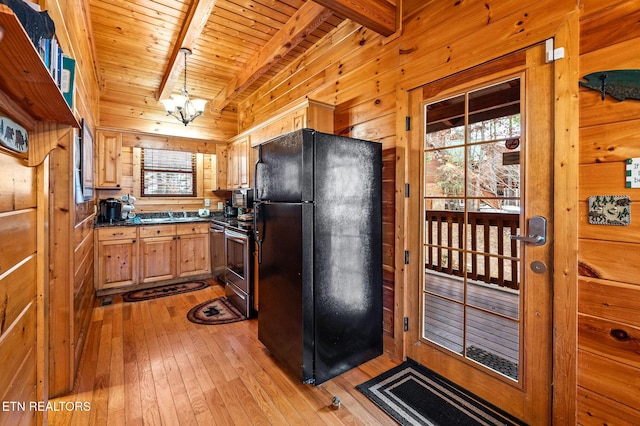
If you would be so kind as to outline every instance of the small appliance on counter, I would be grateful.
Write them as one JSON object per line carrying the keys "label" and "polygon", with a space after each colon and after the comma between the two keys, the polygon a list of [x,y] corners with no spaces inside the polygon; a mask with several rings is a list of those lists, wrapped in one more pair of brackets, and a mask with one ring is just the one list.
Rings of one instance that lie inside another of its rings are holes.
{"label": "small appliance on counter", "polygon": [[121,220],[122,206],[122,202],[114,198],[109,198],[107,199],[102,199],[99,201],[98,216],[98,223],[112,223]]}
{"label": "small appliance on counter", "polygon": [[236,207],[234,207],[232,203],[232,199],[226,199],[225,201],[224,216],[226,218],[233,218],[237,217],[237,215],[238,211]]}
{"label": "small appliance on counter", "polygon": [[232,191],[232,206],[238,208],[248,210],[253,209],[254,193],[253,189],[249,188],[240,188]]}

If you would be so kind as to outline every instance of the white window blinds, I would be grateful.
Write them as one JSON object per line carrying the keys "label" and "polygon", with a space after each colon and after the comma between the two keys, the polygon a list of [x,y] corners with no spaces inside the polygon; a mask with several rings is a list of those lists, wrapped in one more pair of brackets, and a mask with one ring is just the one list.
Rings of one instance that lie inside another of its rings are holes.
{"label": "white window blinds", "polygon": [[142,152],[141,166],[142,196],[196,196],[196,165],[195,154],[188,152],[163,150],[144,148]]}

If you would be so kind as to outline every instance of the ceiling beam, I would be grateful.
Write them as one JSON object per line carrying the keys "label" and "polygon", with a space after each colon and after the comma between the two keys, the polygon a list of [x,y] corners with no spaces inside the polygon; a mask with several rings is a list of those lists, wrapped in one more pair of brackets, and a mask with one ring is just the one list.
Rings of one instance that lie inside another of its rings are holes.
{"label": "ceiling beam", "polygon": [[334,12],[312,1],[306,1],[298,10],[264,46],[247,62],[247,66],[230,81],[216,97],[211,104],[211,109],[216,112],[220,112],[237,94],[241,93],[300,43],[313,31],[331,16]]}
{"label": "ceiling beam", "polygon": [[313,0],[318,3],[353,21],[386,37],[392,35],[396,30],[396,6],[390,3],[386,0]]}
{"label": "ceiling beam", "polygon": [[169,64],[162,79],[159,89],[157,93],[156,100],[167,99],[173,90],[182,70],[184,66],[184,58],[180,51],[183,46],[192,50],[201,35],[217,0],[193,0],[185,19],[185,23],[179,34],[170,57]]}

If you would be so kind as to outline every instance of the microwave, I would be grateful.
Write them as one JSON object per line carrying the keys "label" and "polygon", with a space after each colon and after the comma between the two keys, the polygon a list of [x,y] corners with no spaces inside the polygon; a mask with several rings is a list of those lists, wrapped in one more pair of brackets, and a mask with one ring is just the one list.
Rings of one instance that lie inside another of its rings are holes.
{"label": "microwave", "polygon": [[240,189],[236,189],[232,191],[232,206],[237,208],[248,209],[253,209],[253,189],[247,188],[242,188]]}

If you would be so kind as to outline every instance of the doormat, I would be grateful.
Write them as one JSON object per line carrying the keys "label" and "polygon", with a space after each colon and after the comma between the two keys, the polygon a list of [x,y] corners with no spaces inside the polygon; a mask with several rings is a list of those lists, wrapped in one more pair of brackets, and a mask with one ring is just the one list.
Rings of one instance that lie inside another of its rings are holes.
{"label": "doormat", "polygon": [[518,378],[518,365],[513,362],[479,348],[472,345],[467,348],[466,353],[467,357],[485,366],[503,374],[515,380]]}
{"label": "doormat", "polygon": [[192,308],[187,314],[188,320],[194,323],[208,325],[225,324],[240,321],[246,319],[239,310],[234,307],[225,297],[219,297],[214,299],[204,302]]}
{"label": "doormat", "polygon": [[199,290],[207,287],[210,285],[205,281],[191,281],[189,282],[166,285],[152,288],[133,291],[123,294],[123,301],[130,302],[141,301],[179,294]]}
{"label": "doormat", "polygon": [[466,426],[479,425],[526,425],[524,423],[507,413],[470,393],[434,372],[408,358],[406,362],[356,387],[361,392],[401,425],[426,425],[443,426],[462,425]]}

